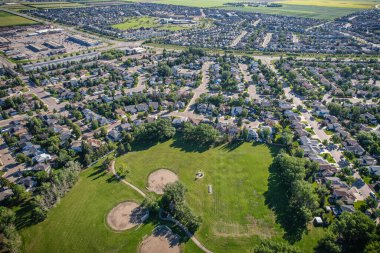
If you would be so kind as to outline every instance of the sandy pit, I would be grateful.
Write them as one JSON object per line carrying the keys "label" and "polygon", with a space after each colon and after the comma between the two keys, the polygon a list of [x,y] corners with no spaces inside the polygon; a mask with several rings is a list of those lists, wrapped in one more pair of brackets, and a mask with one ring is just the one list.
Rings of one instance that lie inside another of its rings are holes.
{"label": "sandy pit", "polygon": [[173,172],[167,169],[160,169],[158,170],[153,172],[149,175],[148,180],[148,190],[154,192],[158,194],[163,194],[163,190],[166,185],[170,183],[174,183],[174,182],[178,181],[178,176]]}
{"label": "sandy pit", "polygon": [[173,233],[170,229],[165,226],[158,226],[153,232],[153,234],[148,237],[144,239],[140,246],[140,253],[179,253],[181,252],[180,247],[180,240],[179,236]]}
{"label": "sandy pit", "polygon": [[110,227],[114,230],[119,231],[123,231],[134,227],[142,223],[144,218],[148,215],[148,211],[140,207],[140,205],[134,202],[123,202],[114,207],[107,216],[107,222]]}

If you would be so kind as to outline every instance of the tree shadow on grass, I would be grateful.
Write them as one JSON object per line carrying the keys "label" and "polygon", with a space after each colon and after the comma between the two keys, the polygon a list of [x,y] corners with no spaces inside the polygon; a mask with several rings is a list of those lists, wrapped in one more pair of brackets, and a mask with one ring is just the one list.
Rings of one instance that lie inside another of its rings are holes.
{"label": "tree shadow on grass", "polygon": [[180,149],[181,151],[188,152],[198,153],[202,153],[210,149],[211,146],[203,145],[196,144],[192,143],[185,142],[181,137],[177,136],[174,138],[173,139],[173,143],[170,145],[171,147]]}
{"label": "tree shadow on grass", "polygon": [[160,143],[161,142],[155,141],[137,141],[137,140],[132,143],[132,151],[136,152],[141,151],[147,150],[152,147]]}
{"label": "tree shadow on grass", "polygon": [[[272,156],[273,157],[274,157],[279,154],[281,149],[283,149],[283,146],[276,145],[272,144],[265,144],[269,149]],[[259,145],[263,145],[259,143],[254,143],[253,146]]]}
{"label": "tree shadow on grass", "polygon": [[102,177],[108,173],[103,169],[101,165],[94,167],[94,171],[86,177],[93,179],[91,180],[96,180]]}
{"label": "tree shadow on grass", "polygon": [[22,203],[16,211],[16,216],[15,225],[17,230],[19,230],[30,226],[36,223],[31,218],[31,209],[32,209],[30,201],[25,201],[27,202]]}
{"label": "tree shadow on grass", "polygon": [[107,181],[106,179],[107,183],[119,182],[123,179],[125,178],[117,178],[117,176],[115,175],[110,176],[108,179],[107,177]]}
{"label": "tree shadow on grass", "polygon": [[296,210],[292,209],[289,202],[289,194],[282,184],[282,179],[277,172],[277,168],[272,164],[269,169],[270,173],[268,180],[268,190],[264,194],[265,200],[265,204],[272,210],[273,210],[276,216],[276,222],[280,224],[285,231],[284,239],[288,241],[293,244],[301,239],[303,234],[307,229],[306,225],[303,221],[299,219],[300,215],[298,215]]}
{"label": "tree shadow on grass", "polygon": [[167,239],[169,243],[170,247],[178,246],[181,242],[181,237],[177,235],[177,234],[173,232],[165,226],[159,226],[155,228],[153,232],[153,236],[159,237],[163,237]]}
{"label": "tree shadow on grass", "polygon": [[228,142],[228,143],[221,146],[220,149],[221,150],[227,151],[229,152],[233,151],[239,147],[245,142],[240,140],[239,140],[235,140],[231,142]]}
{"label": "tree shadow on grass", "polygon": [[[158,215],[158,213],[150,213],[149,218],[145,220],[143,224],[150,224],[155,226],[154,230],[152,231],[152,235],[155,236],[161,236],[159,235],[165,236],[168,240],[171,246],[181,245],[179,244],[186,243],[190,239],[184,231],[180,227],[173,223],[169,221],[165,221],[160,219]],[[170,232],[169,230],[168,232],[168,228],[172,231]]]}

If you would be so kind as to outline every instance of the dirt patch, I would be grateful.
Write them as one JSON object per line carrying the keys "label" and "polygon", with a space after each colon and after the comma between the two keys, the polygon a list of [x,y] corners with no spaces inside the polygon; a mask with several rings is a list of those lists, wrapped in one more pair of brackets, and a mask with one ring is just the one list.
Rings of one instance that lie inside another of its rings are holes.
{"label": "dirt patch", "polygon": [[159,253],[179,253],[181,252],[180,247],[180,240],[179,236],[173,233],[170,229],[165,226],[159,226],[154,230],[152,235],[151,235],[145,239],[143,241],[140,246],[140,253],[152,253],[150,252]]}
{"label": "dirt patch", "polygon": [[107,222],[110,227],[114,230],[119,231],[123,231],[134,227],[142,223],[147,218],[148,212],[146,209],[141,208],[141,206],[134,202],[123,202],[114,207],[107,216]]}
{"label": "dirt patch", "polygon": [[167,169],[160,169],[156,171],[155,171],[149,175],[148,180],[148,190],[154,192],[158,194],[163,194],[163,190],[166,185],[170,183],[174,183],[174,182],[178,181],[178,176],[173,172]]}

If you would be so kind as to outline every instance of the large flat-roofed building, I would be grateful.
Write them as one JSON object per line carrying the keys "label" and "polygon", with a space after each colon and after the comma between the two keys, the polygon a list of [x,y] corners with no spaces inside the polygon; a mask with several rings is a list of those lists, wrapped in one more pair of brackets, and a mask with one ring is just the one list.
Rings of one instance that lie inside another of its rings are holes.
{"label": "large flat-roofed building", "polygon": [[64,45],[56,43],[57,42],[51,41],[47,41],[42,44],[52,49],[60,49],[64,48]]}
{"label": "large flat-roofed building", "polygon": [[78,44],[84,46],[88,47],[95,46],[100,44],[100,42],[95,40],[90,39],[81,37],[79,36],[69,36],[67,39],[67,40]]}
{"label": "large flat-roofed building", "polygon": [[35,52],[39,52],[48,50],[48,48],[40,46],[40,45],[29,44],[27,47],[29,49]]}
{"label": "large flat-roofed building", "polygon": [[135,48],[128,48],[124,50],[126,50],[126,54],[129,55],[137,54],[141,54],[146,52],[146,49],[141,47],[137,47]]}
{"label": "large flat-roofed building", "polygon": [[41,35],[46,34],[51,34],[60,33],[64,31],[63,29],[57,28],[54,29],[54,28],[50,29],[44,29],[36,31],[36,33]]}
{"label": "large flat-roofed building", "polygon": [[54,66],[58,64],[62,64],[70,62],[79,62],[82,60],[90,60],[98,57],[101,54],[98,52],[93,52],[89,53],[75,56],[68,57],[60,59],[56,59],[54,60],[26,65],[23,66],[24,71],[28,72],[50,66]]}

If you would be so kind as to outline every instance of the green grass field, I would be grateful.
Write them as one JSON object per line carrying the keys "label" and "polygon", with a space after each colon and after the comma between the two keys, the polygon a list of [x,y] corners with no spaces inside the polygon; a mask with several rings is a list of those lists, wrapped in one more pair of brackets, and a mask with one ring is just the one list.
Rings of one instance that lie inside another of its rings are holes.
{"label": "green grass field", "polygon": [[29,25],[35,24],[38,23],[32,20],[22,17],[18,16],[4,11],[0,11],[0,27],[10,26]]}
{"label": "green grass field", "polygon": [[121,30],[137,29],[144,28],[156,28],[164,30],[170,30],[174,31],[186,29],[190,28],[190,26],[186,25],[163,24],[159,24],[159,20],[160,19],[152,17],[147,16],[143,17],[136,17],[128,18],[122,23],[114,25],[111,27],[117,28]]}
{"label": "green grass field", "polygon": [[[128,200],[142,202],[142,197],[122,183],[115,181],[111,175],[104,173],[99,173],[96,166],[83,172],[78,183],[61,201],[57,206],[50,211],[47,219],[43,222],[33,226],[21,230],[21,235],[23,239],[23,252],[49,253],[50,252],[74,252],[78,253],[85,252],[98,253],[109,252],[136,252],[137,248],[143,237],[149,235],[157,224],[152,220],[137,229],[133,229],[125,232],[114,232],[106,226],[105,218],[108,212],[119,203]],[[196,245],[189,241],[182,246],[190,250],[187,252],[200,252]]]}
{"label": "green grass field", "polygon": [[[282,240],[283,230],[275,221],[275,214],[266,206],[264,194],[267,190],[268,168],[273,156],[278,152],[277,148],[245,143],[239,146],[225,146],[203,151],[197,150],[174,141],[169,141],[119,157],[116,161],[116,169],[121,167],[129,169],[126,179],[146,191],[148,174],[159,168],[168,168],[177,173],[180,179],[188,188],[187,201],[195,213],[202,216],[203,222],[196,235],[198,239],[214,252],[249,252],[256,243],[262,238],[271,238],[275,240]],[[105,216],[117,203],[127,200],[141,201],[142,199],[126,185],[112,180],[110,176],[104,173],[96,173],[96,168],[86,170],[82,175],[79,182],[61,202],[58,206],[50,211],[47,220],[37,225],[23,229],[21,233],[24,243],[24,251],[29,253],[40,252],[135,252],[144,235],[148,235],[156,225],[152,222],[144,225],[138,229],[121,233],[112,232],[105,224]],[[303,252],[311,252],[318,239],[324,234],[324,229],[312,229],[297,245],[302,248]],[[190,241],[183,244],[183,252],[199,252],[198,248]],[[201,170],[206,174],[203,179],[195,181],[195,173]],[[207,187],[210,183],[213,187],[213,194],[208,194]]]}

